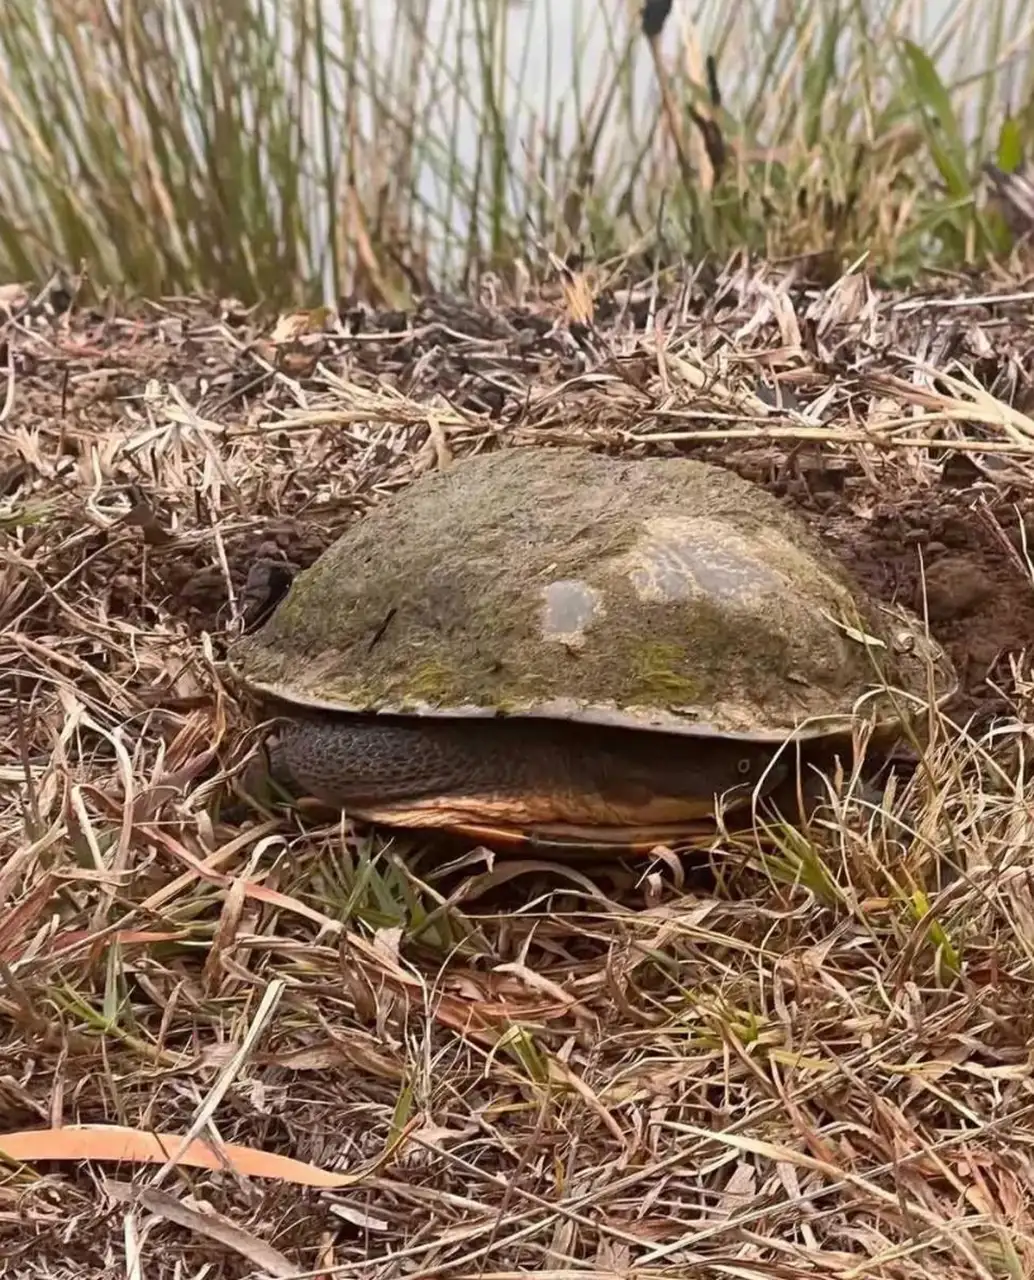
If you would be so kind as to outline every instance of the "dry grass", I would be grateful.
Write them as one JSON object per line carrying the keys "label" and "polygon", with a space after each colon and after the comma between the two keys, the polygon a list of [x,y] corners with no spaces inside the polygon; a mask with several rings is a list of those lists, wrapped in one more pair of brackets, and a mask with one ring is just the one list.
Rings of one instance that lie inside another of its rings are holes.
{"label": "dry grass", "polygon": [[920,769],[897,780],[880,810],[845,781],[811,831],[777,833],[776,850],[719,840],[707,866],[662,852],[646,865],[455,857],[404,836],[318,823],[295,810],[243,816],[227,806],[227,785],[253,744],[218,665],[256,553],[307,562],[359,511],[418,472],[480,447],[591,444],[616,452],[689,448],[765,476],[797,476],[806,461],[850,475],[860,529],[879,494],[933,500],[943,468],[971,456],[992,475],[958,491],[959,519],[986,524],[1014,550],[1017,617],[1034,583],[1009,533],[1028,511],[1034,476],[1034,422],[1027,414],[1034,292],[1021,280],[947,281],[918,300],[875,294],[861,275],[820,292],[789,276],[731,268],[707,286],[676,274],[620,291],[601,278],[566,277],[529,290],[521,308],[485,284],[480,302],[428,302],[412,316],[287,317],[266,333],[230,307],[175,301],[114,315],[64,310],[51,290],[6,319],[0,471],[0,1132],[98,1121],[241,1143],[360,1175],[339,1192],[201,1170],[74,1163],[7,1165],[0,1183],[0,1251],[17,1277],[348,1275],[602,1277],[1016,1278],[1034,1273],[1034,1013],[1033,789],[1029,780],[1030,662],[1020,651],[997,663],[998,719],[939,725]]}

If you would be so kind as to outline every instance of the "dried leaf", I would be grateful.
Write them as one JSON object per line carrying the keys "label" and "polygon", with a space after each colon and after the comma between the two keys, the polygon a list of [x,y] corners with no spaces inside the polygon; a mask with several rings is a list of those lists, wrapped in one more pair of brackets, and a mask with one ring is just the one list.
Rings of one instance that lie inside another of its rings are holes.
{"label": "dried leaf", "polygon": [[216,1241],[237,1253],[279,1280],[289,1280],[299,1274],[300,1268],[279,1251],[213,1211],[202,1212],[182,1202],[169,1193],[153,1187],[137,1187],[130,1183],[108,1180],[104,1185],[109,1195],[120,1203],[140,1206],[156,1216],[177,1224],[197,1234]]}
{"label": "dried leaf", "polygon": [[[59,1128],[28,1130],[0,1134],[0,1159],[23,1162],[46,1161],[111,1161],[123,1163],[163,1164],[177,1151],[183,1135],[168,1133],[153,1133],[116,1125],[71,1125]],[[215,1171],[227,1168],[243,1176],[264,1177],[311,1187],[338,1188],[359,1184],[367,1174],[334,1174],[308,1163],[238,1144],[226,1143],[217,1151],[201,1140],[193,1140],[180,1157],[178,1164]]]}

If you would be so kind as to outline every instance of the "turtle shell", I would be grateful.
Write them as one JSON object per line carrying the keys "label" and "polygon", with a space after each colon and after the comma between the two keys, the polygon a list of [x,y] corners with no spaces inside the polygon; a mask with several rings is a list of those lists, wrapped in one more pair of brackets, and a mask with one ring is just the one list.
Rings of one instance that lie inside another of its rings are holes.
{"label": "turtle shell", "polygon": [[266,624],[231,647],[230,667],[250,690],[305,707],[415,715],[552,717],[670,732],[773,740],[845,731],[859,712],[891,724],[954,691],[955,679],[949,660],[913,614],[871,602],[802,521],[761,488],[717,466],[681,458],[618,459],[582,449],[502,448],[424,475],[374,506],[297,578]]}

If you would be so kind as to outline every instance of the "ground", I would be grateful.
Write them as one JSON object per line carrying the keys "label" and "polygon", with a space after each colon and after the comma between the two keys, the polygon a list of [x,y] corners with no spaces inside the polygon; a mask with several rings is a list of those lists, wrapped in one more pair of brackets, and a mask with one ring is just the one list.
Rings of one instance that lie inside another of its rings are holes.
{"label": "ground", "polygon": [[[6,388],[0,415],[0,1135],[92,1123],[230,1142],[355,1176],[349,1185],[321,1189],[274,1176],[75,1158],[75,1149],[23,1155],[0,1190],[0,1247],[18,1276],[95,1276],[139,1262],[141,1276],[349,1275],[375,1266],[414,1277],[605,1274],[858,1277],[1017,1276],[1034,1270],[1030,1110],[1032,789],[1025,774],[1034,611],[1031,395],[1034,308],[1022,282],[952,279],[896,296],[855,275],[820,290],[800,267],[697,280],[549,282],[520,304],[490,281],[477,300],[430,299],[414,314],[293,315],[266,326],[228,302],[197,300],[95,310],[41,294],[0,317]],[[763,843],[719,838],[710,858],[550,862],[368,830],[302,811],[243,812],[231,786],[254,743],[220,661],[256,586],[305,565],[370,504],[417,473],[477,448],[578,445],[614,452],[690,453],[738,470],[798,509],[873,594],[923,611],[958,666],[963,688],[923,756],[874,808],[841,779],[829,815],[808,832]],[[593,323],[570,313],[585,284],[596,300]]]}

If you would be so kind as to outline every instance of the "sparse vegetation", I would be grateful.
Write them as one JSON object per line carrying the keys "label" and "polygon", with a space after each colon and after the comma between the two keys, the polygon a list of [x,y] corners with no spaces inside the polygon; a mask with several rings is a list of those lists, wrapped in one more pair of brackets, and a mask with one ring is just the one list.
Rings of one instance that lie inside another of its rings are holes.
{"label": "sparse vegetation", "polygon": [[[1018,405],[1031,355],[1030,293],[908,299],[870,292],[862,275],[826,291],[764,268],[699,284],[598,298],[588,355],[556,290],[480,305],[431,300],[400,330],[396,313],[271,330],[201,303],[148,304],[117,315],[57,312],[46,297],[8,326],[13,408],[5,421],[0,518],[0,845],[0,1151],[12,1148],[0,1197],[0,1246],[21,1280],[44,1280],[68,1261],[84,1280],[139,1261],[147,1277],[348,1274],[409,1263],[417,1276],[573,1276],[589,1268],[658,1278],[734,1265],[743,1280],[822,1277],[1026,1276],[1034,1260],[1024,1159],[1034,1135],[1028,1090],[1032,968],[1028,869],[1034,799],[1029,762],[1034,584],[1028,559],[1034,423]],[[586,443],[612,451],[692,451],[738,469],[797,502],[875,591],[931,610],[963,676],[964,701],[877,796],[848,765],[809,824],[719,832],[711,852],[634,860],[508,856],[322,820],[303,809],[234,809],[232,785],[256,741],[219,666],[257,554],[308,563],[357,512],[423,467],[497,444],[531,448]],[[962,565],[991,587],[979,606],[941,570]],[[807,321],[821,337],[817,354],[788,336]],[[794,409],[770,402],[793,387]],[[249,1175],[213,1171],[226,1158]]]}

